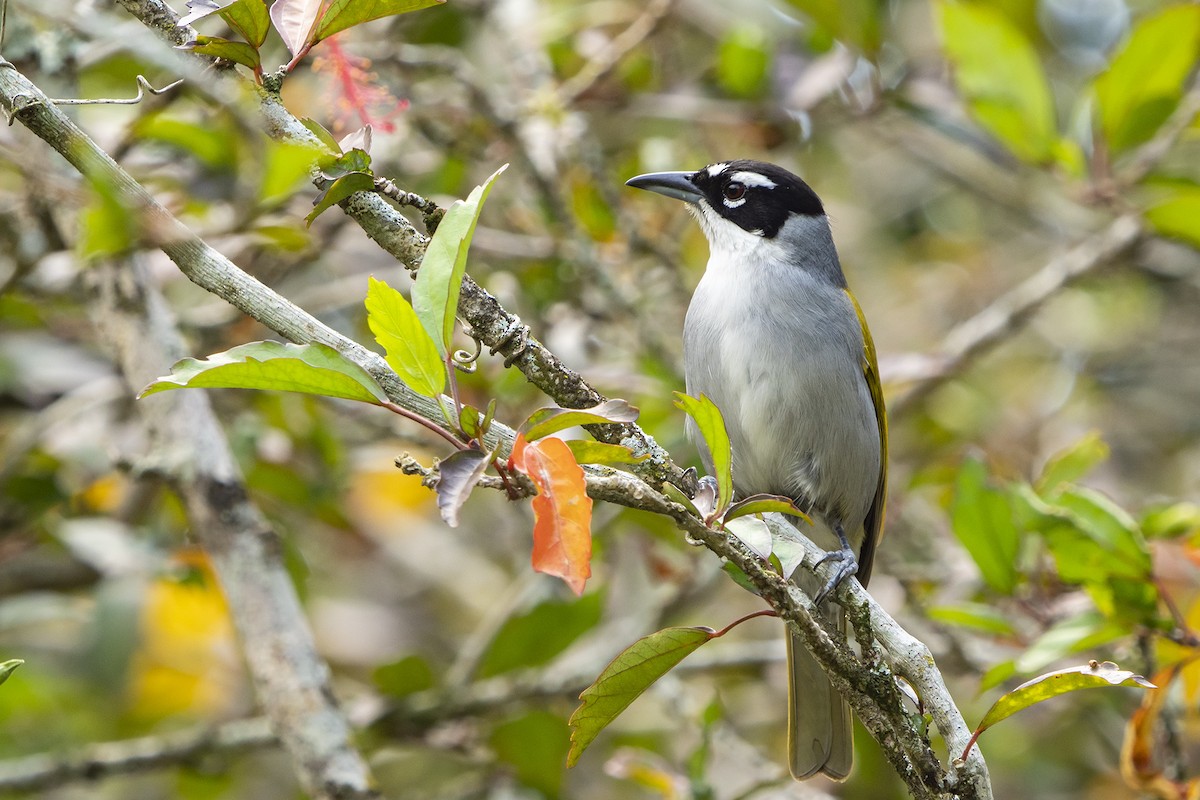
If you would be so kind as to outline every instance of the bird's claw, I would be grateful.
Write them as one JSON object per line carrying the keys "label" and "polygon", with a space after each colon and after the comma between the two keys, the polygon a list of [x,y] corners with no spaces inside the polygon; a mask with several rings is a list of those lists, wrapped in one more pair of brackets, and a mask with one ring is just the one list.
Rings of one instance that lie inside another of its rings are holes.
{"label": "bird's claw", "polygon": [[843,581],[857,573],[859,565],[856,555],[849,543],[840,524],[834,527],[841,544],[840,549],[828,551],[813,565],[818,567],[827,562],[837,562],[838,566],[823,587],[814,598],[814,604],[818,606],[841,585]]}

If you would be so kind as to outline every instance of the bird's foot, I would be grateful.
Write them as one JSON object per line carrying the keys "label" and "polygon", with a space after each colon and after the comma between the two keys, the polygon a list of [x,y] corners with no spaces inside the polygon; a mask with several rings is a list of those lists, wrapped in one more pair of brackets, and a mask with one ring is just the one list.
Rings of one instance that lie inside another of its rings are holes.
{"label": "bird's foot", "polygon": [[814,598],[814,604],[819,606],[831,594],[837,589],[844,580],[856,574],[859,566],[856,555],[849,543],[841,524],[837,523],[834,530],[840,541],[840,549],[829,551],[817,561],[816,566],[820,566],[827,562],[837,562],[837,567],[826,583]]}

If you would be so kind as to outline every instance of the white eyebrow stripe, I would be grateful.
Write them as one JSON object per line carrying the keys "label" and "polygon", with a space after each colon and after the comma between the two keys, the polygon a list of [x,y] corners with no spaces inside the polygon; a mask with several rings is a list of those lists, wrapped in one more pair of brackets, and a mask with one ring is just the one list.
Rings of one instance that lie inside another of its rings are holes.
{"label": "white eyebrow stripe", "polygon": [[775,188],[777,184],[764,176],[758,173],[750,171],[741,171],[731,175],[731,180],[742,183],[748,187]]}
{"label": "white eyebrow stripe", "polygon": [[716,163],[707,167],[706,170],[710,177],[715,177],[722,172],[728,167],[728,163]]}

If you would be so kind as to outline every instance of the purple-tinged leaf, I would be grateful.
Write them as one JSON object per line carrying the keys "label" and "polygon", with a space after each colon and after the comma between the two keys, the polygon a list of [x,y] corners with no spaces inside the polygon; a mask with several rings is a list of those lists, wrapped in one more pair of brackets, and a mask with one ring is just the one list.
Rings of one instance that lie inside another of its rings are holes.
{"label": "purple-tinged leaf", "polygon": [[474,448],[457,452],[438,463],[439,480],[436,488],[438,509],[443,519],[450,527],[457,527],[459,520],[459,512],[473,489],[485,472],[492,456]]}

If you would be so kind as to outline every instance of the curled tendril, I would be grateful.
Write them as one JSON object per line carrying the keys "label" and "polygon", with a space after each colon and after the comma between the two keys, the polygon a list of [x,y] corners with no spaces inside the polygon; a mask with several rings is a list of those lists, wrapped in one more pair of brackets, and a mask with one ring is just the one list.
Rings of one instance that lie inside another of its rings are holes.
{"label": "curled tendril", "polygon": [[475,345],[474,353],[461,349],[455,350],[452,356],[452,362],[457,369],[468,374],[474,373],[478,367],[478,360],[482,352],[483,344],[481,340],[473,335],[470,336]]}

